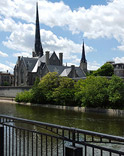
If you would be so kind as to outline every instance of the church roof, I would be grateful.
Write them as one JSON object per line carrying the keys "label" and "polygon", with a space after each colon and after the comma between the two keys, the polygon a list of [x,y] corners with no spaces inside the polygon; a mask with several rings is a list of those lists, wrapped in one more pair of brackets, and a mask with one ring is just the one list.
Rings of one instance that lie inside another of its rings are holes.
{"label": "church roof", "polygon": [[84,41],[83,40],[82,52],[81,62],[84,63],[86,63],[87,62],[86,58],[85,53]]}
{"label": "church roof", "polygon": [[22,57],[23,60],[25,65],[29,72],[32,72],[32,70],[34,67],[38,59],[39,58],[34,58]]}
{"label": "church roof", "polygon": [[[38,58],[36,63],[33,69],[32,68],[32,72],[37,72],[38,67],[43,63],[46,63],[46,54],[42,56],[43,57]],[[50,53],[49,57],[51,57],[53,55]]]}
{"label": "church roof", "polygon": [[65,66],[61,66],[53,65],[47,65],[47,67],[50,73],[51,72],[56,72],[60,75],[63,71],[65,68]]}
{"label": "church roof", "polygon": [[[71,71],[71,67],[69,66],[61,66],[51,65],[47,65],[47,67],[50,73],[51,72],[56,72],[61,76],[68,76]],[[79,77],[85,77],[86,76],[84,72],[79,68],[81,67],[75,67],[76,72]]]}
{"label": "church roof", "polygon": [[60,76],[68,76],[71,71],[71,68],[68,68],[64,69],[64,70],[61,74]]}
{"label": "church roof", "polygon": [[85,75],[84,71],[82,71],[80,67],[75,67],[76,71],[76,73],[77,73],[79,77],[86,77],[86,73]]}
{"label": "church roof", "polygon": [[[65,66],[65,68],[61,74],[59,75],[62,76],[68,76],[70,73],[72,69],[70,68],[72,67],[69,67]],[[76,73],[79,77],[85,77],[86,76],[84,72],[82,71],[80,67],[75,67]]]}

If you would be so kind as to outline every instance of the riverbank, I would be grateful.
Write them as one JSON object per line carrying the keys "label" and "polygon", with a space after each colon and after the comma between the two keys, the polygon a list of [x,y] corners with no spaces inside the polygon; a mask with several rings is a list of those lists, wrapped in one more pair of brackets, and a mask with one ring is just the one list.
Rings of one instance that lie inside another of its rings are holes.
{"label": "riverbank", "polygon": [[106,114],[112,116],[119,116],[117,117],[121,116],[124,116],[124,110],[114,109],[108,109],[94,108],[78,107],[65,106],[57,105],[43,104],[45,105],[41,104],[35,104],[20,102],[21,103],[15,102],[14,98],[12,98],[0,97],[0,103],[16,104],[21,105],[34,106],[38,106],[48,108],[58,109],[69,110],[79,112],[84,112],[82,113],[87,112],[101,113]]}

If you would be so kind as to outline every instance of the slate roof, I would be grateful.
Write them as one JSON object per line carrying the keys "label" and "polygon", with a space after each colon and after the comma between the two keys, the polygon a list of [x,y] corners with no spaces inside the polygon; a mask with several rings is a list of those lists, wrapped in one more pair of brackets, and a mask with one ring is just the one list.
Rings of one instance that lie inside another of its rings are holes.
{"label": "slate roof", "polygon": [[51,65],[47,65],[47,67],[50,73],[51,72],[56,72],[60,75],[63,71],[65,68],[65,66],[61,66]]}
{"label": "slate roof", "polygon": [[[39,66],[43,63],[45,64],[46,62],[46,54],[41,57],[39,58],[38,59],[33,69],[32,68],[32,72],[37,72]],[[53,55],[50,53],[49,57],[51,57]]]}
{"label": "slate roof", "polygon": [[33,69],[38,59],[39,58],[34,58],[22,57],[23,60],[25,65],[29,72],[32,72]]}
{"label": "slate roof", "polygon": [[[23,60],[25,65],[29,72],[37,72],[39,66],[44,66],[46,61],[46,57],[44,54],[43,56],[39,58],[33,57],[35,58],[22,57]],[[50,73],[51,72],[56,72],[61,76],[68,76],[71,71],[71,67],[69,66],[64,66],[50,65],[46,65]],[[80,67],[75,67],[76,73],[79,77],[84,77],[86,76],[84,72],[82,71]],[[52,55],[53,54],[50,54],[50,58]]]}
{"label": "slate roof", "polygon": [[61,74],[60,76],[68,76],[71,71],[71,68],[68,68],[64,69],[64,70]]}
{"label": "slate roof", "polygon": [[[61,66],[51,65],[47,65],[47,67],[50,73],[51,72],[56,72],[61,76],[68,76],[71,71],[71,67],[67,66]],[[81,67],[75,67],[76,72],[79,77],[85,77],[86,76],[84,72],[79,68]]]}
{"label": "slate roof", "polygon": [[77,73],[79,77],[86,77],[86,73],[85,75],[84,71],[82,71],[80,67],[75,67],[76,71],[76,73]]}

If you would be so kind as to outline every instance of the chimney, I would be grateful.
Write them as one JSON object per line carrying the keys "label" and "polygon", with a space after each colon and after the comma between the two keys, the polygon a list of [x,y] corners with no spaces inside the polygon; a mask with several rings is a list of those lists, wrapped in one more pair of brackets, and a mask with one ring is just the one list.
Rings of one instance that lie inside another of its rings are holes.
{"label": "chimney", "polygon": [[64,65],[63,64],[63,53],[59,53],[60,66]]}
{"label": "chimney", "polygon": [[46,64],[49,65],[49,56],[50,52],[48,51],[46,51]]}
{"label": "chimney", "polygon": [[75,65],[71,65],[71,73],[72,73],[71,77],[74,78],[76,77],[76,74]]}
{"label": "chimney", "polygon": [[32,57],[35,57],[36,56],[34,50],[32,53]]}
{"label": "chimney", "polygon": [[21,57],[19,55],[18,58],[18,66],[20,63]]}

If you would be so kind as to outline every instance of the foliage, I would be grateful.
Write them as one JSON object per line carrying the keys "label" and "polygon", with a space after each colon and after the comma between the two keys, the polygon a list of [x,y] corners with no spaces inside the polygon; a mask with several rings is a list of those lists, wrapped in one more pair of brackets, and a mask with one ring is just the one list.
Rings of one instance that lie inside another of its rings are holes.
{"label": "foliage", "polygon": [[56,73],[58,72],[51,72],[53,73],[50,72],[44,76],[41,80],[38,86],[39,89],[42,90],[43,93],[45,97],[47,103],[53,103],[53,92],[59,85],[59,78],[60,78],[58,74]]}
{"label": "foliage", "polygon": [[15,100],[17,102],[30,102],[32,98],[32,91],[30,89],[29,91],[25,91],[17,94]]}
{"label": "foliage", "polygon": [[76,82],[70,78],[64,77],[59,76],[56,72],[52,72],[54,73],[49,73],[46,75],[40,80],[37,78],[35,82],[33,87],[29,91],[25,91],[21,93],[18,93],[15,100],[19,102],[27,102],[43,104],[49,103],[50,104],[64,105],[73,106],[83,106],[87,107],[114,108],[124,108],[124,83],[122,79],[116,76],[112,76],[112,77],[109,81],[106,77],[94,76],[88,76],[86,79],[82,80],[82,79]]}
{"label": "foliage", "polygon": [[59,86],[54,90],[53,95],[54,100],[56,104],[65,105],[75,105],[74,94],[75,90],[74,92],[74,84],[75,84],[74,80],[71,79],[67,77],[61,77],[59,80]]}
{"label": "foliage", "polygon": [[122,79],[116,76],[112,76],[112,78],[109,82],[108,92],[109,96],[109,100],[111,105],[109,105],[113,108],[123,108],[124,106],[124,83]]}
{"label": "foliage", "polygon": [[106,63],[97,70],[92,73],[92,75],[97,76],[112,76],[114,73],[114,68],[110,63]]}
{"label": "foliage", "polygon": [[91,76],[87,77],[87,79],[78,81],[76,85],[75,86],[76,90],[75,95],[76,99],[78,99],[81,104],[82,102],[82,106],[93,107],[105,107],[105,104],[106,106],[108,99],[107,90],[108,84],[108,80],[104,77],[105,78],[100,77]]}
{"label": "foliage", "polygon": [[31,91],[32,93],[32,97],[30,101],[32,103],[45,103],[45,98],[44,94],[42,90],[43,89],[39,87],[39,85],[40,79],[38,78],[37,77]]}

